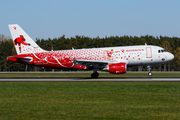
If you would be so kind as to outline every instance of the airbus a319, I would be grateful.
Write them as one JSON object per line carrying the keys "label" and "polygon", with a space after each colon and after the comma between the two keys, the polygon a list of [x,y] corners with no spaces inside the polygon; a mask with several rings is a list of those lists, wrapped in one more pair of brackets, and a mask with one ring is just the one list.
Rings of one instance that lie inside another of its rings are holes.
{"label": "airbus a319", "polygon": [[150,65],[157,64],[165,63],[170,61],[174,59],[174,55],[172,53],[168,52],[163,48],[158,46],[148,45],[129,46],[113,47],[98,48],[82,49],[61,50],[55,51],[48,51],[44,50],[37,45],[19,25],[15,24],[10,24],[9,27],[13,41],[14,41],[15,48],[17,53],[17,55],[9,56],[7,59],[10,61],[26,64],[34,65],[43,67],[58,68],[63,69],[61,68],[72,69],[72,68],[79,69],[85,69],[83,70],[93,69],[93,73],[91,74],[91,78],[96,78],[99,76],[98,71],[107,71],[114,74],[122,74],[126,73],[127,67],[127,66],[134,65],[140,66],[143,65],[147,65],[148,69],[148,75],[152,75]]}

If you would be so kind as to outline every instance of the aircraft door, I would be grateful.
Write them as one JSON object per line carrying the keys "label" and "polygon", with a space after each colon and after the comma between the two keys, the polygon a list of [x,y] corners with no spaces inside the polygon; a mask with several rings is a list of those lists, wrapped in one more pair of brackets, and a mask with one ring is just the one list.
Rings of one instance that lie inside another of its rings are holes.
{"label": "aircraft door", "polygon": [[146,58],[152,58],[152,48],[150,47],[146,47]]}

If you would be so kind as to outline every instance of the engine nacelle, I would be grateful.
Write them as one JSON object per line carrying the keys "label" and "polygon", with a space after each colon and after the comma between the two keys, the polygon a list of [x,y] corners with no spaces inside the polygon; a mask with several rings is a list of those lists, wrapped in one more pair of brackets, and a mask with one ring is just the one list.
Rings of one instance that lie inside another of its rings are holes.
{"label": "engine nacelle", "polygon": [[126,73],[126,63],[116,63],[112,64],[108,64],[109,68],[109,72],[115,74],[122,74]]}

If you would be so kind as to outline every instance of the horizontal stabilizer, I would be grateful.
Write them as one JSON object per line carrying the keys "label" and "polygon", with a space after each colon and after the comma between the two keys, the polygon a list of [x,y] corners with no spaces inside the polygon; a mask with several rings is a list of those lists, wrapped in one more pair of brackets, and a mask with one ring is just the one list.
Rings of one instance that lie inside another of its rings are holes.
{"label": "horizontal stabilizer", "polygon": [[28,62],[32,61],[33,58],[29,57],[22,58],[20,57],[11,57],[11,56],[7,58],[7,60],[15,62],[20,61],[28,63]]}

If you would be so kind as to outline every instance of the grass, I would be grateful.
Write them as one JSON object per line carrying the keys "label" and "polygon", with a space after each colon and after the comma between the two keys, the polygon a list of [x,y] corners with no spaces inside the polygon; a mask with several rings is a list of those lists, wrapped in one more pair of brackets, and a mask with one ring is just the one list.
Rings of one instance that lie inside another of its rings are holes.
{"label": "grass", "polygon": [[[28,73],[24,72],[26,73],[0,73],[0,78],[5,77],[90,77],[92,73],[79,73],[81,72],[73,73],[69,73],[71,72],[65,73],[58,73],[54,72],[56,73],[49,72],[51,73]],[[152,76],[148,76],[148,72],[133,72],[129,73],[129,72],[125,74],[117,74],[103,73],[99,73],[99,77],[180,77],[180,72],[152,72],[153,74]]]}
{"label": "grass", "polygon": [[120,120],[119,119],[131,120],[148,119],[150,120],[155,119],[166,119],[170,120],[175,119],[179,119],[180,107],[180,82],[0,82],[0,120],[15,119],[26,119],[30,120],[39,119],[67,119],[65,120],[76,119],[81,120],[88,119],[99,120],[103,119],[107,120],[114,119]]}

